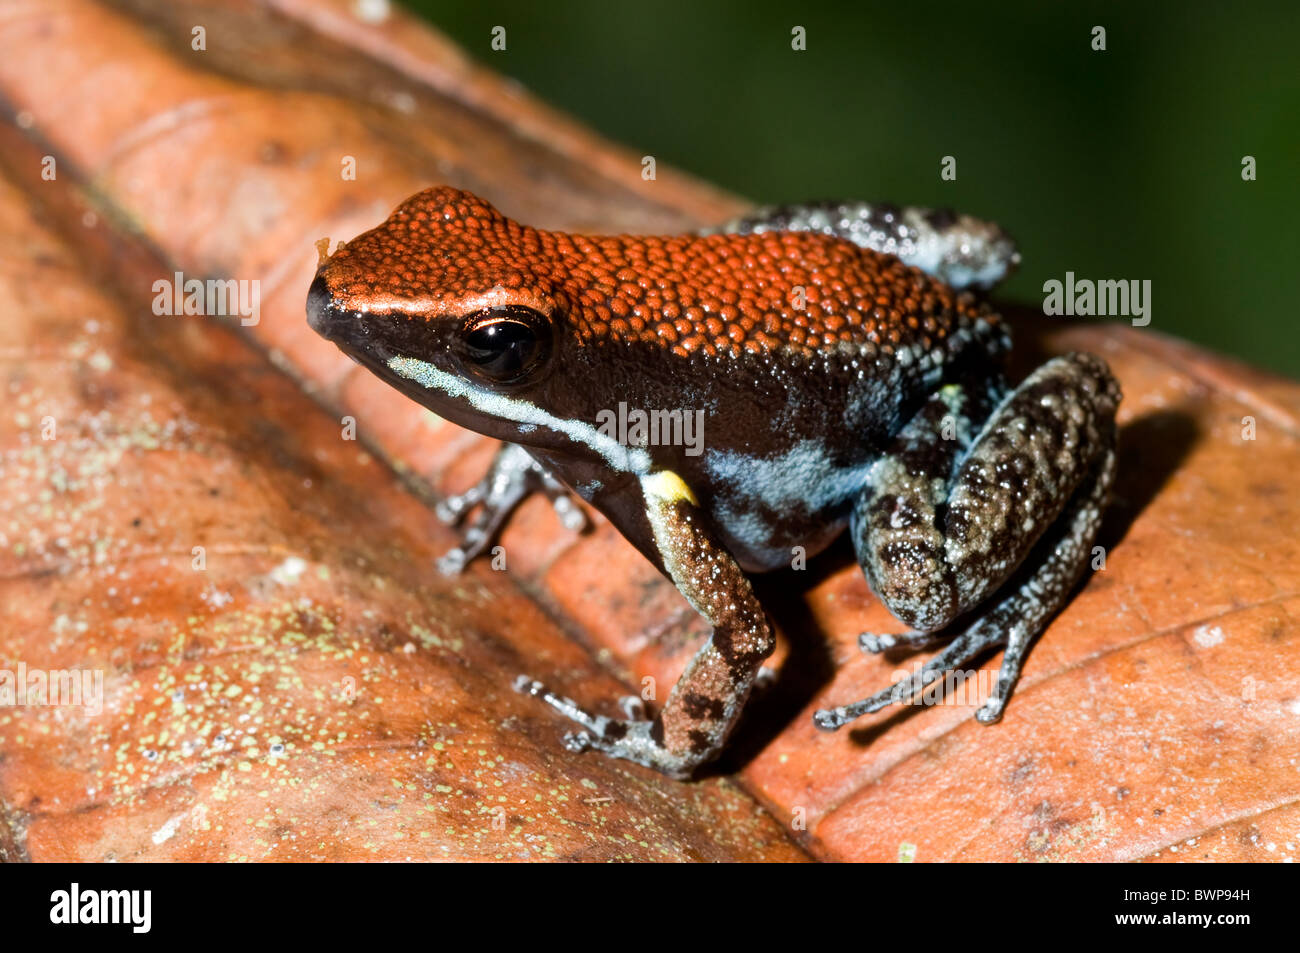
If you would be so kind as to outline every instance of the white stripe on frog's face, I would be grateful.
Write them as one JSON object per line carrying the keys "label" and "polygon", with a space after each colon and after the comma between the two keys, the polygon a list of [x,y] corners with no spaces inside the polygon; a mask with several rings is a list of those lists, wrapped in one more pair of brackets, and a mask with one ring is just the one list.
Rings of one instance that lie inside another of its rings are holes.
{"label": "white stripe on frog's face", "polygon": [[644,449],[627,447],[583,421],[559,418],[526,401],[508,397],[473,385],[465,378],[439,370],[430,363],[409,357],[398,356],[387,360],[388,368],[400,376],[430,390],[434,390],[453,398],[464,398],[475,408],[493,419],[514,421],[518,424],[520,433],[527,433],[539,426],[558,432],[587,447],[600,456],[614,469],[622,472],[645,473],[651,469],[650,457]]}

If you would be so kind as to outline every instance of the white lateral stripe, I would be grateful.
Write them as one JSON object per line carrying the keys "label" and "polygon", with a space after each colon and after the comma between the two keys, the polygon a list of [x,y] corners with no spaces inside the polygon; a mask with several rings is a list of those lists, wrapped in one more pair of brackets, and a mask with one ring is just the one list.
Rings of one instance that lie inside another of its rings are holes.
{"label": "white lateral stripe", "polygon": [[452,397],[464,397],[477,409],[494,418],[516,421],[522,425],[540,425],[563,434],[595,451],[614,469],[626,472],[644,473],[650,469],[650,458],[644,449],[627,447],[584,422],[559,418],[526,401],[511,398],[474,387],[464,378],[441,371],[429,363],[411,357],[399,356],[388,360],[388,366],[393,372],[430,390],[436,390]]}

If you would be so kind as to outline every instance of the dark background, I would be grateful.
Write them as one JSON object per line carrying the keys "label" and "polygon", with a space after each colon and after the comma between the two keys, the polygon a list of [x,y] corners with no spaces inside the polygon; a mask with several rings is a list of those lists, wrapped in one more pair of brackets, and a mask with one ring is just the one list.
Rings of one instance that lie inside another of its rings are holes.
{"label": "dark background", "polygon": [[[841,197],[948,206],[1001,222],[1019,241],[1025,261],[1002,295],[1038,307],[1048,278],[1151,279],[1151,329],[1171,334],[1300,377],[1300,336],[1295,301],[1300,245],[1300,6],[1292,1],[1241,5],[1182,4],[930,3],[856,4],[658,0],[619,3],[492,0],[470,4],[410,0],[409,4],[458,41],[470,54],[616,140],[762,203]],[[947,154],[957,159],[957,180],[940,180],[940,159]],[[807,51],[791,51],[791,27],[807,28]],[[491,29],[506,27],[507,51],[490,50]],[[1106,27],[1106,52],[1090,49],[1094,24]],[[1244,155],[1257,159],[1257,181],[1241,180]]]}

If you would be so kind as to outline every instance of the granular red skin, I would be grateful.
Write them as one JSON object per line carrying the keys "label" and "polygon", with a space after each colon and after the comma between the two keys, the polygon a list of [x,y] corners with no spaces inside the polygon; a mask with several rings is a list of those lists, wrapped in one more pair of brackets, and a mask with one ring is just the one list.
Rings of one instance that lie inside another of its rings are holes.
{"label": "granular red skin", "polygon": [[924,353],[940,346],[955,327],[980,319],[993,325],[998,319],[984,304],[889,256],[820,233],[794,232],[700,236],[588,236],[540,230],[511,221],[474,194],[440,186],[420,193],[403,203],[386,222],[337,250],[321,271],[337,304],[361,312],[397,312],[428,320],[459,318],[493,305],[525,305],[554,318],[581,343],[624,341],[655,344],[681,356],[763,354],[785,347],[805,353],[837,349],[837,345],[872,344],[885,356],[901,348]]}

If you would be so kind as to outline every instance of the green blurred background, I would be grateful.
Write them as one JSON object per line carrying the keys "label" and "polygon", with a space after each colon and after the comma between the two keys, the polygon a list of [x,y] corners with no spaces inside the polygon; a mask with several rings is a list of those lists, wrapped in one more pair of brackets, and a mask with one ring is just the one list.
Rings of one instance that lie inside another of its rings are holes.
{"label": "green blurred background", "polygon": [[[409,0],[409,5],[459,42],[469,53],[606,135],[762,203],[846,197],[952,207],[999,221],[1017,237],[1025,258],[1003,295],[1041,307],[1043,282],[1072,270],[1078,278],[1151,279],[1151,329],[1173,334],[1300,378],[1300,344],[1295,307],[1300,231],[1300,5],[1294,1],[1244,5],[999,3],[855,4],[657,0],[642,3],[489,1],[467,4]],[[940,158],[957,158],[957,181],[940,181]],[[806,27],[807,51],[791,51],[791,28]],[[507,51],[490,50],[491,29],[507,28]],[[1106,27],[1106,52],[1090,49],[1094,25]],[[1257,181],[1242,181],[1242,157],[1257,159]]]}

